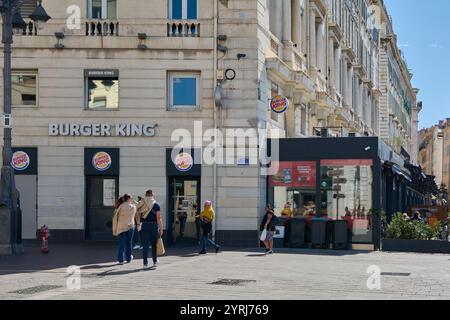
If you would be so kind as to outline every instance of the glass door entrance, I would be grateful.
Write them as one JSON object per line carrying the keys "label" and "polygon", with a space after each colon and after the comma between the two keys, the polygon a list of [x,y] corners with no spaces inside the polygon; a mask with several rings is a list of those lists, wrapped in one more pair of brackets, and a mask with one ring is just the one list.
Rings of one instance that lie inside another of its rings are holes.
{"label": "glass door entrance", "polygon": [[198,244],[200,237],[200,230],[198,226],[196,217],[199,212],[200,190],[200,178],[185,177],[181,178],[170,178],[169,189],[169,194],[170,224],[172,227],[169,235],[169,243],[174,244],[179,244],[194,245]]}

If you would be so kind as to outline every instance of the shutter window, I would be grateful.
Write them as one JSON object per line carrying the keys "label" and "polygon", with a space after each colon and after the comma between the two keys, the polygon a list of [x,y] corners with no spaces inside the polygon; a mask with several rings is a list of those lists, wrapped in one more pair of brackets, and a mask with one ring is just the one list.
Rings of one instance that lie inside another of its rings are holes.
{"label": "shutter window", "polygon": [[23,4],[21,5],[21,9],[20,11],[23,18],[27,18],[34,12],[37,7],[37,1],[35,0],[24,0]]}

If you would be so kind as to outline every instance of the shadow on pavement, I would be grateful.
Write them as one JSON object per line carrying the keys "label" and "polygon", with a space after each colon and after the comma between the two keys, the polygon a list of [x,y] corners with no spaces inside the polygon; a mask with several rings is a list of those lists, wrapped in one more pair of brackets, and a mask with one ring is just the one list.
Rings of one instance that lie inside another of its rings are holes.
{"label": "shadow on pavement", "polygon": [[[40,271],[45,271],[59,269],[64,273],[66,268],[73,265],[78,266],[82,269],[104,269],[113,267],[118,264],[116,260],[118,247],[117,242],[113,241],[102,242],[96,241],[81,241],[79,242],[55,243],[49,242],[49,254],[41,254],[39,243],[30,243],[24,244],[24,254],[13,256],[0,256],[0,275],[23,273],[30,273]],[[197,256],[199,250],[198,246],[185,246],[179,247],[175,246],[171,246],[166,249],[165,257],[175,256],[180,257],[192,257]],[[133,255],[135,260],[142,260],[142,250],[133,250]],[[149,254],[151,257],[151,249],[149,249]]]}
{"label": "shadow on pavement", "polygon": [[[367,254],[372,251],[365,251],[343,250],[339,250],[317,249],[306,249],[284,248],[274,248],[274,254],[288,254],[303,255],[326,256],[349,256],[354,255]],[[236,251],[252,252],[246,256],[252,257],[261,256],[267,256],[263,253],[261,253],[261,249],[248,248],[246,249],[240,249]]]}

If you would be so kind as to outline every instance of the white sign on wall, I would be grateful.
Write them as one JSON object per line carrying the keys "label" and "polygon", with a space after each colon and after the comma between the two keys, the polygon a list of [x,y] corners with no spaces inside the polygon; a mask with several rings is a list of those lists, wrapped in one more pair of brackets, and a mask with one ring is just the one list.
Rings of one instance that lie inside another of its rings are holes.
{"label": "white sign on wall", "polygon": [[114,125],[97,123],[98,124],[83,124],[65,123],[59,124],[51,123],[49,126],[49,136],[83,136],[106,137],[110,136],[127,137],[151,137],[155,136],[155,132],[156,124],[118,124]]}

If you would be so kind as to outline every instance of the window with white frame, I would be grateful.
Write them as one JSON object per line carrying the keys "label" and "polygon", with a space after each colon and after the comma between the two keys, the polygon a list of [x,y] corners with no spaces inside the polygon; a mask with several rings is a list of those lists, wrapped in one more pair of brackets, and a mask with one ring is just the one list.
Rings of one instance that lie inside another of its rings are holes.
{"label": "window with white frame", "polygon": [[13,70],[11,79],[12,81],[12,107],[36,107],[38,104],[37,98],[38,78],[37,71],[25,71]]}
{"label": "window with white frame", "polygon": [[169,19],[179,20],[180,19],[187,19],[194,20],[198,18],[198,0],[169,0]]}
{"label": "window with white frame", "polygon": [[168,110],[194,110],[200,108],[200,72],[169,72],[168,77]]}
{"label": "window with white frame", "polygon": [[88,9],[87,11],[89,19],[117,19],[117,0],[88,0]]}

